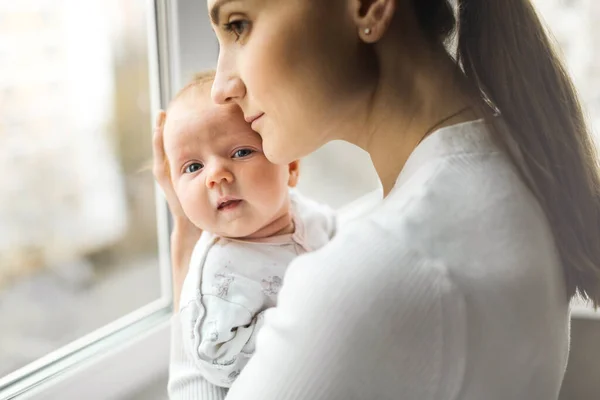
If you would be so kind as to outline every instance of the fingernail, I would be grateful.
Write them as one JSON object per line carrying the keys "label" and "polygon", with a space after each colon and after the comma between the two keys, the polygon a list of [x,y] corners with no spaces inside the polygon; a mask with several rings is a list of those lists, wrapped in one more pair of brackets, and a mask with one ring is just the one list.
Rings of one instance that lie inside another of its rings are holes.
{"label": "fingernail", "polygon": [[160,110],[158,114],[156,122],[157,126],[161,127],[163,123],[165,118],[166,114],[163,110]]}

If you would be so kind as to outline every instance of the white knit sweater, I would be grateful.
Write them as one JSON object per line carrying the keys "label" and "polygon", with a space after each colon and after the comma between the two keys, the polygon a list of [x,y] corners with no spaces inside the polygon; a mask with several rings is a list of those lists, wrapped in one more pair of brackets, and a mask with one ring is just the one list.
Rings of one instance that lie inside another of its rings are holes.
{"label": "white knit sweater", "polygon": [[[559,259],[545,214],[481,120],[441,129],[425,139],[411,155],[390,195],[370,211],[341,227],[333,241],[317,251],[296,258],[287,271],[277,307],[266,312],[264,327],[258,335],[256,353],[231,388],[226,400],[355,400],[363,399],[426,400],[505,400],[556,399],[565,369],[569,342],[569,312]],[[223,400],[226,391],[201,383],[176,399]],[[173,334],[172,358],[183,357],[178,333]]]}

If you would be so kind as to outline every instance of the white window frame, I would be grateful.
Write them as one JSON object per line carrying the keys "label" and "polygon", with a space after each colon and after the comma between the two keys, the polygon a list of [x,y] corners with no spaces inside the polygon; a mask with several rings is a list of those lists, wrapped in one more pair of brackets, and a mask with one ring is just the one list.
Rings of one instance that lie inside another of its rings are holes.
{"label": "white window frame", "polygon": [[[169,323],[172,310],[172,280],[170,266],[169,235],[171,224],[167,206],[158,188],[156,192],[161,286],[161,298],[134,312],[0,379],[0,399],[38,399],[42,400],[81,398],[88,400],[120,399],[138,391],[167,373],[169,353]],[[171,96],[197,71],[215,66],[218,54],[218,45],[211,30],[205,2],[200,0],[146,0],[148,13],[148,33],[151,103],[153,111],[153,124],[156,111],[165,108]],[[600,313],[580,305],[573,305],[572,318],[600,319]]]}
{"label": "white window frame", "polygon": [[600,320],[600,309],[593,309],[592,305],[586,306],[579,304],[575,304],[571,306],[571,319],[587,319]]}

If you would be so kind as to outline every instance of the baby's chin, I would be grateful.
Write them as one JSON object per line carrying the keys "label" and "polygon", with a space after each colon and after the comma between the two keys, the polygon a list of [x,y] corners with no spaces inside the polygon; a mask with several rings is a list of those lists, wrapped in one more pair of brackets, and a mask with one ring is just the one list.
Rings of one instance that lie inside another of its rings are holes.
{"label": "baby's chin", "polygon": [[230,224],[233,226],[222,227],[219,229],[215,229],[215,234],[222,237],[236,239],[241,239],[250,238],[262,229],[262,226],[254,226],[250,224],[246,223],[242,223],[238,224]]}

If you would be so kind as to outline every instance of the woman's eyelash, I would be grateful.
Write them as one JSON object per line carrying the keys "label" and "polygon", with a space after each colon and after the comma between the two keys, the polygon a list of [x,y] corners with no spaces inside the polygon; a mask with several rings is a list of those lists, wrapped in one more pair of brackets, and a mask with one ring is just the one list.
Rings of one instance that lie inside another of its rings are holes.
{"label": "woman's eyelash", "polygon": [[234,33],[236,37],[236,42],[246,30],[249,23],[248,21],[239,19],[241,20],[234,20],[230,22],[224,24],[224,27],[225,31]]}

